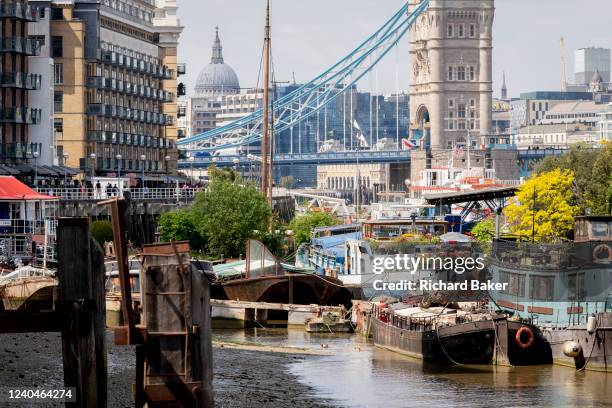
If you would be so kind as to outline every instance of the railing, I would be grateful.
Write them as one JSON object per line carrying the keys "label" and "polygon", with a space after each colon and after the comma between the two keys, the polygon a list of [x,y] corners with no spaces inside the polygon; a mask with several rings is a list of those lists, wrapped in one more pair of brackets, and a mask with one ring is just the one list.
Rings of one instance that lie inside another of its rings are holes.
{"label": "railing", "polygon": [[44,221],[17,219],[0,219],[0,235],[7,235],[24,234],[28,235],[37,234],[44,234]]}
{"label": "railing", "polygon": [[0,110],[0,123],[15,123],[32,124],[36,124],[40,123],[41,117],[41,110],[33,108],[21,107],[13,108],[15,107],[8,107]]}
{"label": "railing", "polygon": [[0,87],[21,88],[25,89],[32,90],[40,89],[42,76],[37,74],[31,74],[23,72],[8,72],[4,73],[0,73]]}
{"label": "railing", "polygon": [[118,80],[100,76],[92,76],[88,78],[87,83],[88,87],[92,88],[110,90],[120,92],[128,95],[132,95],[165,102],[172,102],[174,99],[174,94],[165,90],[146,86],[133,84],[127,81]]}
{"label": "railing", "polygon": [[0,18],[17,18],[26,20],[32,22],[39,20],[39,13],[38,8],[32,7],[24,2],[12,2],[0,5]]}
{"label": "railing", "polygon": [[152,124],[165,125],[171,125],[174,119],[170,116],[162,113],[146,111],[108,104],[98,103],[91,103],[87,105],[87,114],[133,120]]}
{"label": "railing", "polygon": [[165,200],[188,201],[192,200],[197,192],[202,190],[195,188],[137,188],[125,189],[123,194],[109,190],[104,189],[86,188],[35,188],[39,193],[59,198],[62,200],[76,201],[85,200],[103,200],[118,196],[124,195],[129,192],[131,200]]}
{"label": "railing", "polygon": [[38,54],[40,50],[40,45],[38,41],[33,40],[29,38],[19,37],[13,36],[15,37],[4,37],[0,38],[0,52],[8,52],[21,53],[33,56]]}
{"label": "railing", "polygon": [[172,79],[174,76],[174,71],[165,66],[149,63],[137,58],[128,56],[110,51],[103,51],[102,55],[102,59],[105,63],[122,66],[132,70],[165,79]]}

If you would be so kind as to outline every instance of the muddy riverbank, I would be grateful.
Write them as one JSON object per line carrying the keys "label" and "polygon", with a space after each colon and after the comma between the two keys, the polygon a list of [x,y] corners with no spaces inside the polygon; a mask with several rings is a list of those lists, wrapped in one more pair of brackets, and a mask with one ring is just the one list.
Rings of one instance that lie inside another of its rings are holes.
{"label": "muddy riverbank", "polygon": [[[315,397],[313,388],[299,382],[289,369],[290,364],[318,357],[301,353],[275,352],[227,347],[215,347],[213,355],[215,403],[217,408],[244,408],[257,406],[275,408],[288,407],[321,408],[335,406],[332,402]],[[61,355],[61,342],[59,333],[39,333],[18,335],[0,335],[0,383],[4,387],[61,387],[63,383]],[[131,385],[135,377],[134,370],[135,356],[132,348],[114,346],[112,334],[107,334],[109,385],[109,408],[133,407],[131,395]],[[63,404],[36,404],[37,408],[63,406]],[[0,406],[21,407],[29,405],[5,405],[0,402]]]}

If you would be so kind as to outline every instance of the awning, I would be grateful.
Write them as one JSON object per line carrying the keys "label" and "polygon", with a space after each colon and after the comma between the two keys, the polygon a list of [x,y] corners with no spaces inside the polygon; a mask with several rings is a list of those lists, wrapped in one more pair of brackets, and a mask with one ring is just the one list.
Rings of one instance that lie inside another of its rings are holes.
{"label": "awning", "polygon": [[0,200],[54,200],[58,198],[42,194],[35,191],[14,177],[10,176],[0,176]]}
{"label": "awning", "polygon": [[0,175],[9,175],[7,176],[15,175],[19,175],[20,173],[19,171],[10,167],[4,165],[0,165]]}
{"label": "awning", "polygon": [[73,176],[78,174],[81,172],[80,170],[62,166],[58,166],[52,165],[54,166],[50,166],[52,170],[56,172],[57,174],[62,176],[66,175],[69,176]]}
{"label": "awning", "polygon": [[54,177],[55,176],[63,175],[63,173],[61,173],[61,174],[50,166],[48,165],[42,165],[44,166],[39,166],[39,168],[44,168],[47,173],[47,175]]}
{"label": "awning", "polygon": [[14,168],[20,172],[20,174],[26,175],[49,176],[53,176],[57,174],[57,173],[49,169],[42,165],[33,166],[29,164],[19,164]]}

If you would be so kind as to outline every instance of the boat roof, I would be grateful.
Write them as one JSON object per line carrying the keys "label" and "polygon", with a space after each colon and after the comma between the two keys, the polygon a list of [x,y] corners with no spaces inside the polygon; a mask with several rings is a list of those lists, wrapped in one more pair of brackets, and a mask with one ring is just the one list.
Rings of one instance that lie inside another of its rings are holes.
{"label": "boat roof", "polygon": [[351,229],[360,228],[361,224],[357,223],[352,223],[354,224],[346,224],[330,226],[315,227],[313,230],[314,233],[329,231],[335,231],[347,229]]}
{"label": "boat roof", "polygon": [[323,237],[313,238],[311,242],[313,245],[323,247],[321,248],[327,249],[338,246],[343,245],[347,239],[359,239],[362,233],[359,232],[353,232],[351,233],[334,235],[327,237]]}
{"label": "boat roof", "polygon": [[[368,220],[363,222],[363,224],[374,225],[410,225],[413,223],[412,219],[390,219]],[[429,225],[433,224],[448,224],[449,222],[445,220],[433,219],[417,219],[414,221],[416,225],[421,224]]]}

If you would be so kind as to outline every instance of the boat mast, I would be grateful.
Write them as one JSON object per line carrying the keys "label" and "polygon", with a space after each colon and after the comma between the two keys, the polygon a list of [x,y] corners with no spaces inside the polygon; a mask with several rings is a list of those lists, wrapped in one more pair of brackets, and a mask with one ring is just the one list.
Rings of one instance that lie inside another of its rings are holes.
{"label": "boat mast", "polygon": [[275,141],[274,128],[274,102],[276,95],[276,84],[274,81],[274,73],[272,73],[272,108],[270,111],[270,122],[269,126],[270,130],[269,132],[270,136],[269,143],[269,160],[268,183],[268,189],[269,187],[268,197],[270,208],[272,208],[273,202],[273,183],[274,179],[273,174],[274,148]]}
{"label": "boat mast", "polygon": [[270,63],[270,4],[269,0],[266,0],[266,23],[264,33],[264,58],[263,105],[263,120],[262,149],[262,159],[261,190],[262,195],[267,198],[268,180],[268,136],[269,131],[268,127],[269,123],[269,85]]}

